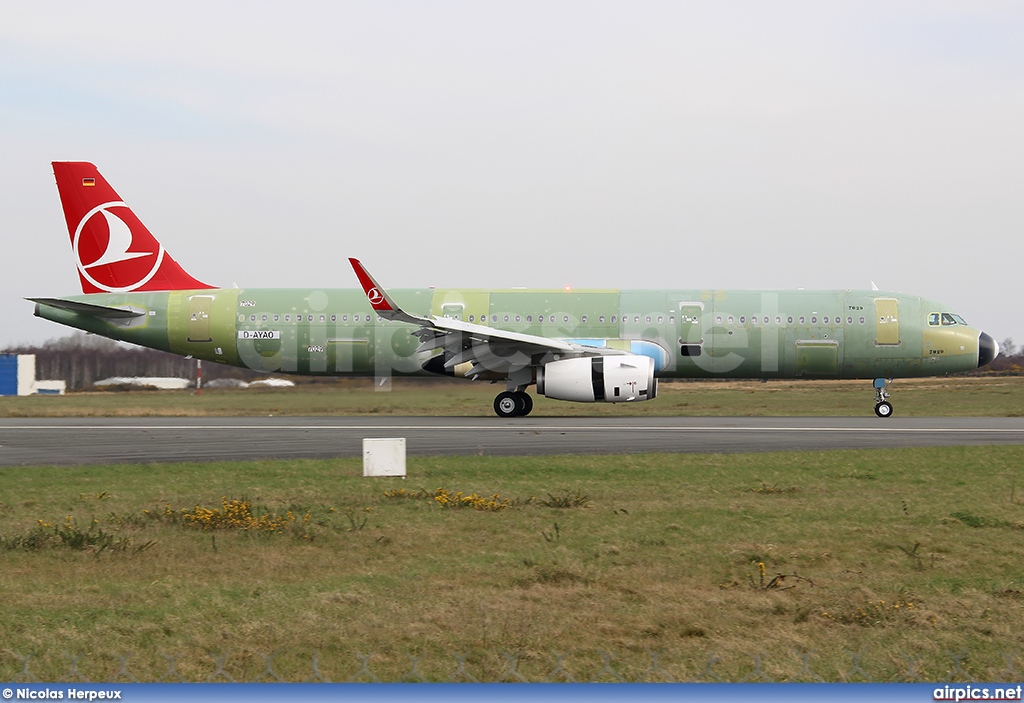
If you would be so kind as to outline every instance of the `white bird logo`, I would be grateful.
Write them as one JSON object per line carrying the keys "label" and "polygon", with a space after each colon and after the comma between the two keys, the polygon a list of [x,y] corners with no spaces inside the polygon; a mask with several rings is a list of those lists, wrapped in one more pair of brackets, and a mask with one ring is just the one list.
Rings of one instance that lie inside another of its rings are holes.
{"label": "white bird logo", "polygon": [[106,210],[100,210],[108,225],[109,235],[106,248],[102,255],[94,262],[84,265],[85,269],[129,260],[150,255],[150,252],[128,252],[133,240],[132,233],[128,225],[118,217]]}
{"label": "white bird logo", "polygon": [[[89,210],[79,223],[74,234],[73,246],[78,268],[83,278],[98,289],[116,293],[132,291],[146,284],[158,272],[164,257],[164,248],[157,242],[157,251],[130,252],[134,237],[130,226],[116,214],[109,211],[116,207],[128,208],[122,201],[105,203]],[[109,233],[104,251],[99,258],[88,263],[83,261],[80,247],[83,231],[87,223],[99,212],[103,215]],[[147,271],[145,266],[131,265],[127,268],[111,269],[93,274],[90,270],[98,267],[119,264],[148,256],[156,256],[153,264]],[[113,285],[113,281],[124,283],[125,277],[135,279],[123,285]]]}

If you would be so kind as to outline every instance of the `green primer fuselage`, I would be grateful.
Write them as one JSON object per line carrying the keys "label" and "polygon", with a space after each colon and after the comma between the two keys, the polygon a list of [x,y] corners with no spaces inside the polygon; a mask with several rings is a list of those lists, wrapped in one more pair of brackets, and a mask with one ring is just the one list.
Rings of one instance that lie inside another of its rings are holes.
{"label": "green primer fuselage", "polygon": [[[980,331],[965,324],[936,322],[947,307],[920,297],[874,291],[734,291],[712,290],[646,291],[612,290],[478,290],[426,289],[389,291],[396,301],[411,314],[448,316],[501,329],[642,353],[656,350],[660,378],[888,378],[941,375],[978,367]],[[373,313],[361,289],[214,289],[190,291],[78,295],[63,299],[133,310],[143,314],[129,320],[112,320],[39,304],[38,316],[99,335],[192,357],[263,371],[331,376],[377,376],[426,374],[422,366],[435,351],[418,353],[412,325],[382,320]]]}

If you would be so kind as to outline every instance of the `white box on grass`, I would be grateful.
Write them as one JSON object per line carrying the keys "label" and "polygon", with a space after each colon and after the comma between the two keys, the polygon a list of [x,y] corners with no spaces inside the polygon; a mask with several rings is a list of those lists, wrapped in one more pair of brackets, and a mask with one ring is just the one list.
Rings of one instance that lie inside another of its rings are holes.
{"label": "white box on grass", "polygon": [[406,438],[363,438],[363,477],[380,476],[406,476]]}

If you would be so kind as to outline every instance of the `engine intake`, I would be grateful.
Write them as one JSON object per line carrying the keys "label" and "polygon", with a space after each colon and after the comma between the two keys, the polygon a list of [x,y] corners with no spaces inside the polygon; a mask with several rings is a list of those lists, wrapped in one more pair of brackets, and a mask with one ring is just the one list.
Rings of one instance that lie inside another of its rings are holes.
{"label": "engine intake", "polygon": [[537,371],[537,393],[553,399],[580,402],[609,402],[614,403],[643,401],[655,398],[657,393],[657,383],[654,360],[647,356],[631,355],[611,355],[585,358],[575,358],[549,362]]}

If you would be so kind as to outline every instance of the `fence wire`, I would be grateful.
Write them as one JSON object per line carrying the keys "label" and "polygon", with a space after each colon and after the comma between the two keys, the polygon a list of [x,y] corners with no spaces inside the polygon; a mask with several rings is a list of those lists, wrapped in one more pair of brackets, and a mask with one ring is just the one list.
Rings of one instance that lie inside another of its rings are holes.
{"label": "fence wire", "polygon": [[1016,681],[1021,679],[1021,652],[1001,653],[999,661],[975,662],[967,652],[946,652],[939,656],[920,657],[904,656],[902,661],[873,661],[868,654],[847,651],[842,661],[823,662],[811,652],[795,651],[783,661],[760,654],[728,659],[709,653],[704,660],[671,661],[658,651],[629,652],[624,656],[600,650],[586,653],[552,652],[542,655],[508,653],[452,653],[445,655],[355,653],[333,656],[243,652],[226,652],[188,657],[173,654],[115,655],[91,654],[23,655],[9,651],[0,652],[0,680],[12,683],[185,682],[225,682],[229,683],[296,682],[355,683],[359,682],[582,683],[621,682],[625,683],[752,682],[948,682],[988,680]]}

